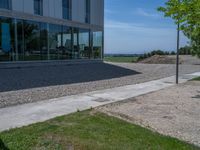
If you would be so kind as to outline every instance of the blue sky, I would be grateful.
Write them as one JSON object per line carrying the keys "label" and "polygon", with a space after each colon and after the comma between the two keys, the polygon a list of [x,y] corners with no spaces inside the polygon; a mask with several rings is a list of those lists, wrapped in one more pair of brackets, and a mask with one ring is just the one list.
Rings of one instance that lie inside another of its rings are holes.
{"label": "blue sky", "polygon": [[[163,6],[166,0],[105,0],[105,53],[122,53],[126,54],[141,53],[147,52],[156,49],[160,49],[170,51],[176,49],[176,27],[173,21],[169,18],[164,18],[162,13],[156,11],[157,6]],[[181,46],[187,45],[187,39],[181,34]]]}

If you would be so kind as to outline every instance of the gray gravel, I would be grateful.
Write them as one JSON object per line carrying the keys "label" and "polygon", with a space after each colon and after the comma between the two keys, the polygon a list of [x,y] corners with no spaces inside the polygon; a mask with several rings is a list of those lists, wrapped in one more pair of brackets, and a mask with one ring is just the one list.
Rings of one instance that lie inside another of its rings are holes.
{"label": "gray gravel", "polygon": [[162,134],[178,138],[187,142],[200,146],[200,102],[200,90],[199,92],[200,82],[198,81],[191,81],[184,84],[180,84],[179,86],[175,86],[165,89],[151,93],[133,98],[126,101],[114,103],[97,108],[96,110],[124,119],[131,122],[148,128],[158,132]]}
{"label": "gray gravel", "polygon": [[[2,68],[0,70],[0,107],[4,107],[14,105],[33,102],[55,98],[70,95],[97,90],[98,90],[131,84],[134,84],[144,82],[174,75],[175,73],[175,65],[141,64],[114,63],[91,63],[89,64],[63,65],[49,66],[26,67],[24,68],[8,68],[10,69]],[[200,65],[181,65],[180,70],[181,74],[186,73],[190,73],[200,71]]]}
{"label": "gray gravel", "polygon": [[[189,55],[180,55],[180,60],[181,64],[194,65],[200,65],[200,59],[196,57]],[[176,55],[172,55],[174,56],[167,56],[170,57],[176,60]]]}

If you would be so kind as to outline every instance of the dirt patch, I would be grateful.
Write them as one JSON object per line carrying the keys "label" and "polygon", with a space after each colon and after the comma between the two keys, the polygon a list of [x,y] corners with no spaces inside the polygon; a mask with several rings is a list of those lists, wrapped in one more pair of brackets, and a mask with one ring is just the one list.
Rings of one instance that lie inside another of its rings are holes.
{"label": "dirt patch", "polygon": [[[139,63],[152,64],[176,64],[176,55],[154,55],[154,56],[147,58],[143,60],[139,61]],[[179,62],[180,64],[189,65],[200,65],[200,58],[195,57],[190,55],[180,55],[179,57],[180,61]]]}
{"label": "dirt patch", "polygon": [[[176,63],[176,59],[177,58],[168,56],[162,55],[155,55],[153,56],[140,61],[138,62],[140,63],[155,64],[175,64]],[[183,61],[180,61],[180,65],[182,62]]]}
{"label": "dirt patch", "polygon": [[165,135],[167,135],[178,138],[180,139],[200,146],[200,97],[199,99],[200,91],[200,82],[196,81],[192,81],[185,84],[183,84],[166,89],[156,92],[134,98],[135,99],[130,99],[124,102],[115,103],[113,104],[107,105],[103,107],[97,108],[97,110],[120,118],[151,129]]}

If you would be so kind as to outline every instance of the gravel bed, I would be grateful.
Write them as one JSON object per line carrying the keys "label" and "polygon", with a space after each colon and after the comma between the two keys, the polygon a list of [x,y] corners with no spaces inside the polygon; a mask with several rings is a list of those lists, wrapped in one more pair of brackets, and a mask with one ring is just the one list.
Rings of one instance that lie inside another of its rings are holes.
{"label": "gravel bed", "polygon": [[[139,64],[117,63],[92,63],[88,64],[65,65],[49,66],[43,66],[20,68],[5,69],[0,69],[0,107],[3,107],[20,104],[33,102],[50,99],[64,96],[77,94],[91,91],[98,90],[132,84],[140,83],[174,75],[175,73],[175,65],[145,64]],[[180,65],[180,73],[190,73],[200,71],[200,65]]]}
{"label": "gravel bed", "polygon": [[111,104],[97,108],[96,110],[106,113],[110,115],[115,116],[128,121],[148,128],[152,130],[160,133],[166,135],[178,138],[187,142],[200,146],[200,102],[200,90],[199,92],[200,82],[198,81],[190,81],[190,82],[162,90],[141,96],[136,97],[125,101]]}

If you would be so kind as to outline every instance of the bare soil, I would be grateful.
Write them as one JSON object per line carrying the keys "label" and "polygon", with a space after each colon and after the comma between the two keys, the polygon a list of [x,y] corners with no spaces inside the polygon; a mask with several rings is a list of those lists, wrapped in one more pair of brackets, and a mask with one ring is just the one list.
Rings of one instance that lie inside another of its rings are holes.
{"label": "bare soil", "polygon": [[[147,58],[143,60],[139,61],[139,63],[152,64],[175,64],[176,62],[176,55],[154,55],[154,56]],[[180,55],[180,59],[179,63],[181,64],[194,65],[200,65],[200,59],[196,57],[194,57],[190,55]]]}

